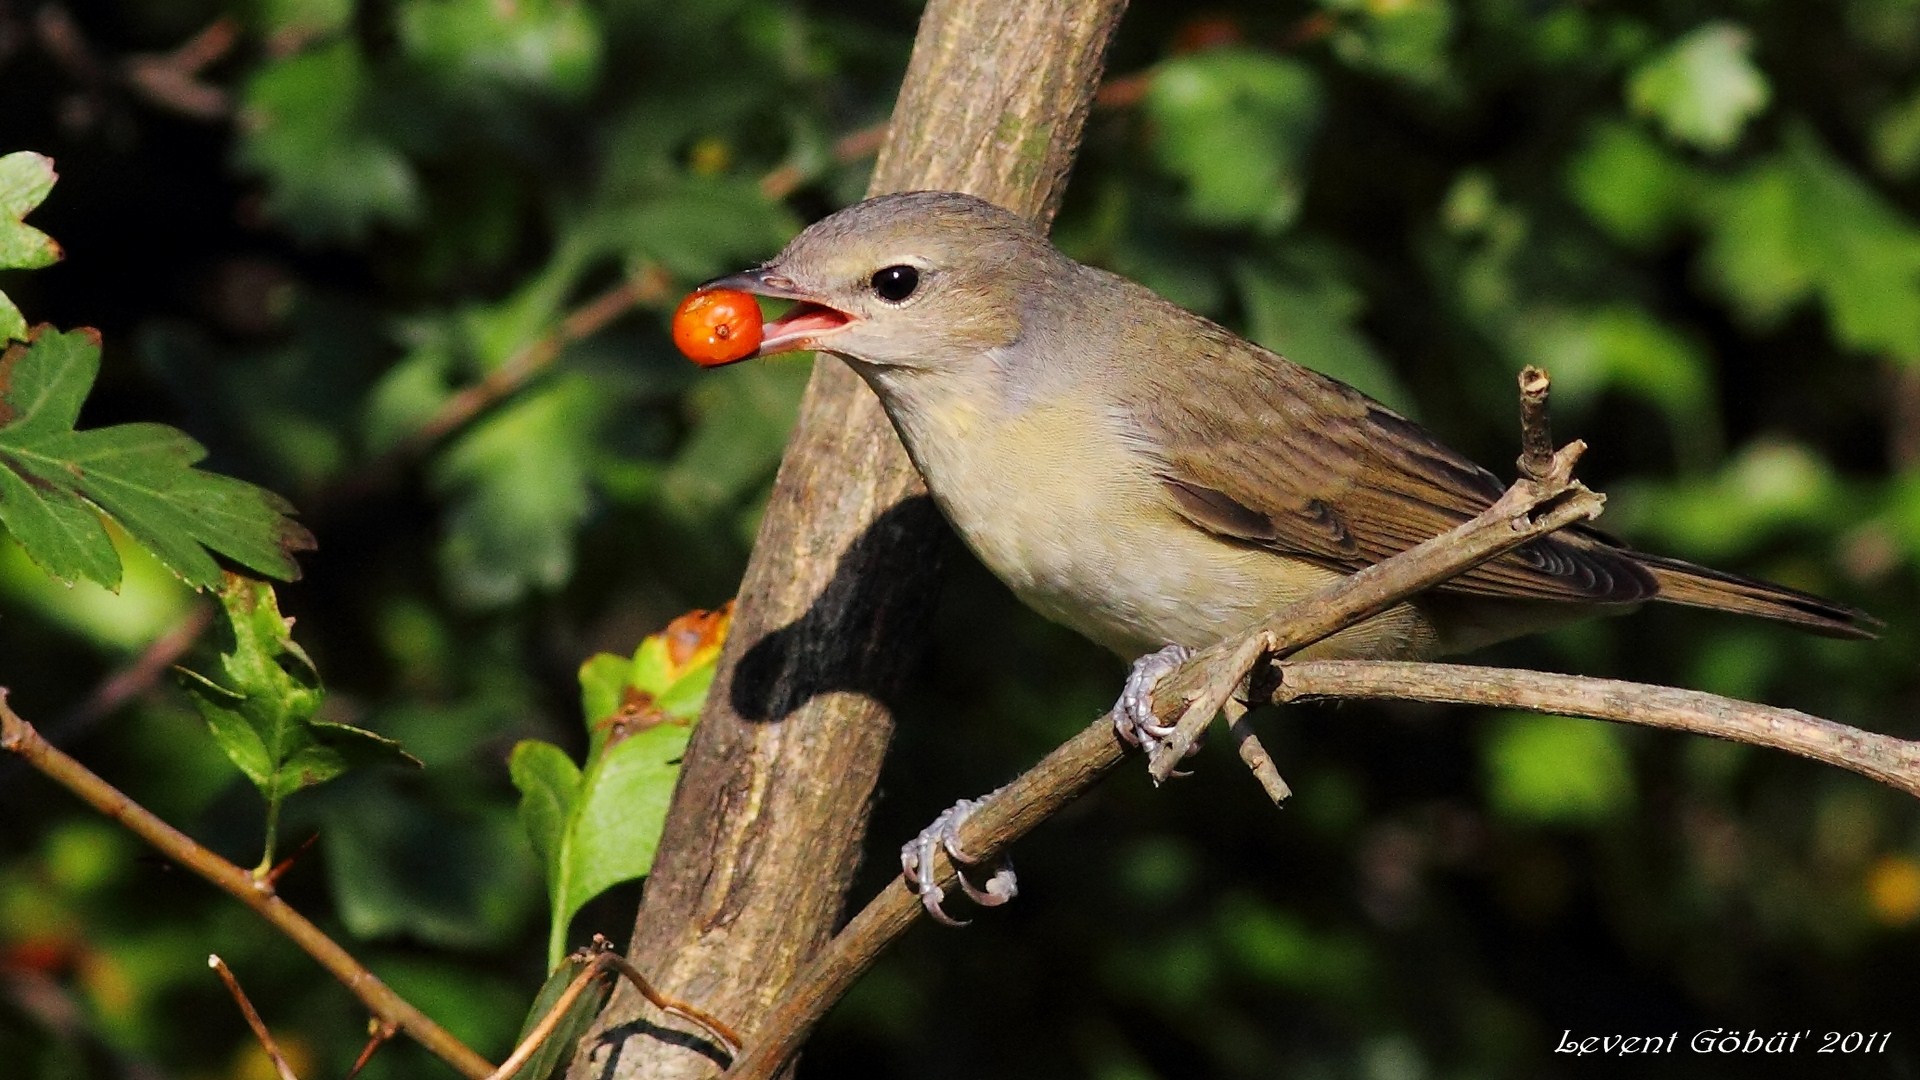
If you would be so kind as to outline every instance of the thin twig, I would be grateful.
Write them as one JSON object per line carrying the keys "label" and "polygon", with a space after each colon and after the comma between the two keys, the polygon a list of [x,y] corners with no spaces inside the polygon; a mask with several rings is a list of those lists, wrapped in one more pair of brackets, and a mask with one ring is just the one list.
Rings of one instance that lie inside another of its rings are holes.
{"label": "thin twig", "polygon": [[609,954],[603,952],[589,958],[551,1007],[511,1054],[486,1080],[507,1080],[525,1066],[552,1035],[579,998],[593,982],[604,977],[608,966],[605,959]]}
{"label": "thin twig", "polygon": [[623,975],[647,1001],[662,1011],[678,1016],[704,1029],[719,1042],[728,1054],[737,1057],[743,1046],[742,1039],[734,1028],[693,1005],[664,995],[654,987],[622,956],[612,952],[603,954],[608,958],[608,963]]}
{"label": "thin twig", "polygon": [[249,872],[210,851],[164,821],[48,742],[7,704],[5,688],[0,688],[0,750],[10,752],[161,851],[164,856],[194,872],[250,907],[322,965],[381,1020],[393,1024],[464,1075],[478,1079],[493,1073],[493,1066],[377,978],[342,947],[266,887],[257,884]]}
{"label": "thin twig", "polygon": [[[531,343],[480,381],[450,396],[420,427],[366,468],[344,494],[357,494],[388,477],[397,465],[421,455],[434,444],[516,390],[551,361],[562,347],[601,329],[612,317],[631,306],[665,300],[671,283],[657,267],[648,267],[629,281],[582,304],[563,320],[558,330]],[[835,139],[830,155],[835,164],[846,165],[876,154],[885,139],[888,124],[882,122],[853,130]],[[1102,87],[1094,102],[1101,106],[1127,107],[1137,103],[1151,82],[1155,70],[1150,68],[1113,79]],[[758,188],[770,202],[788,198],[812,177],[808,165],[791,160],[763,174]]]}
{"label": "thin twig", "polygon": [[1520,475],[1537,481],[1545,480],[1553,465],[1554,447],[1552,439],[1549,409],[1550,378],[1544,370],[1528,364],[1519,375],[1522,452],[1517,462]]}
{"label": "thin twig", "polygon": [[375,1019],[371,1024],[368,1040],[346,1075],[345,1080],[354,1080],[366,1066],[377,1051],[394,1037],[398,1029],[390,1022]]}
{"label": "thin twig", "polygon": [[[366,476],[383,479],[397,463],[411,459],[522,386],[551,360],[561,347],[597,331],[612,319],[598,319],[610,304],[618,305],[613,316],[631,306],[665,299],[670,283],[656,267],[649,267],[638,276],[600,296],[586,301],[563,321],[559,330],[530,344],[476,384],[449,397],[421,427],[362,472]],[[884,141],[888,126],[883,122],[853,130],[833,140],[830,156],[836,164],[847,165],[876,154]],[[1104,107],[1128,107],[1139,103],[1156,72],[1151,68],[1112,79],[1097,93],[1094,104]],[[807,165],[791,160],[763,174],[759,183],[760,193],[771,202],[788,198],[812,177]],[[586,324],[570,331],[567,323],[588,316]],[[355,484],[356,493],[365,485]],[[629,297],[622,291],[634,289]],[[1301,25],[1313,25],[1312,18]]]}
{"label": "thin twig", "polygon": [[239,21],[221,16],[180,46],[170,52],[129,56],[123,63],[123,76],[129,87],[155,105],[201,120],[218,120],[228,116],[232,107],[231,98],[224,88],[202,81],[199,77],[207,67],[228,55],[240,39]]}
{"label": "thin twig", "polygon": [[[858,129],[837,138],[832,145],[831,156],[835,164],[846,165],[876,154],[885,139],[887,124],[882,122]],[[803,161],[791,160],[763,175],[759,183],[760,193],[770,201],[782,201],[812,178],[812,171]]]}
{"label": "thin twig", "polygon": [[[1781,750],[1849,770],[1920,797],[1920,743],[1870,732],[1811,715],[1690,690],[1607,679],[1451,664],[1380,661],[1289,661],[1276,664],[1278,680],[1271,699],[1283,703],[1326,698],[1391,699],[1507,707],[1690,732]],[[920,913],[918,897],[898,878],[863,909],[794,982],[729,1075],[730,1080],[763,1080],[772,1076],[803,1041],[812,1026],[892,940],[910,927]],[[1124,756],[1105,718],[1090,726],[990,800],[960,827],[960,844],[988,859],[1090,786]],[[951,880],[951,867],[942,863],[942,885]]]}
{"label": "thin twig", "polygon": [[1846,769],[1920,797],[1920,743],[1870,732],[1798,711],[1742,701],[1698,691],[1600,678],[1456,664],[1388,661],[1292,661],[1278,664],[1279,681],[1272,700],[1290,702],[1320,699],[1386,699],[1517,708],[1688,732],[1784,751]]}
{"label": "thin twig", "polygon": [[436,444],[509,397],[550,366],[565,348],[598,332],[636,306],[662,302],[671,295],[672,282],[663,269],[649,264],[569,311],[546,333],[522,346],[480,380],[450,395],[416,428],[343,481],[308,499],[310,513],[315,506],[350,500],[385,485],[406,464],[422,456]]}
{"label": "thin twig", "polygon": [[405,456],[413,456],[495,405],[550,365],[566,347],[596,333],[638,305],[663,301],[670,295],[671,281],[660,267],[648,264],[612,287],[574,307],[549,332],[523,345],[479,382],[452,395],[395,452]]}
{"label": "thin twig", "polygon": [[591,945],[575,953],[570,959],[583,965],[560,995],[511,1054],[487,1080],[508,1080],[523,1068],[552,1036],[581,997],[592,984],[612,971],[624,976],[646,999],[657,1007],[703,1028],[730,1056],[739,1054],[740,1040],[732,1028],[698,1008],[663,995],[614,949],[609,940],[596,934]]}
{"label": "thin twig", "polygon": [[46,734],[49,739],[68,740],[97,723],[128,702],[147,692],[191,649],[211,623],[214,609],[210,604],[196,603],[182,620],[148,645],[134,660],[99,683],[87,697],[49,725]]}
{"label": "thin twig", "polygon": [[1291,789],[1279,772],[1271,757],[1257,738],[1250,723],[1246,719],[1248,710],[1244,704],[1236,700],[1229,700],[1224,707],[1230,732],[1235,741],[1237,754],[1277,807],[1291,796]]}
{"label": "thin twig", "polygon": [[239,1007],[246,1022],[268,1056],[281,1080],[299,1080],[280,1050],[265,1023],[226,964],[218,955],[208,956],[208,964],[219,976]]}
{"label": "thin twig", "polygon": [[299,859],[317,844],[319,837],[318,832],[311,834],[292,851],[286,855],[259,877],[260,883],[270,889],[276,889],[281,878],[297,863]]}

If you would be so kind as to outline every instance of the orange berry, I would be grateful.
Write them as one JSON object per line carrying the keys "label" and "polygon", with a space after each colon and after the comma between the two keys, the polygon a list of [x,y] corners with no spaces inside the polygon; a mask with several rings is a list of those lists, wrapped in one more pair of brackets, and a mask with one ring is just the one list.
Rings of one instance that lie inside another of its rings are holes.
{"label": "orange berry", "polygon": [[716,289],[692,293],[683,300],[674,314],[671,325],[674,342],[683,354],[701,366],[717,366],[738,361],[754,354],[762,340],[762,315],[754,295],[737,290]]}

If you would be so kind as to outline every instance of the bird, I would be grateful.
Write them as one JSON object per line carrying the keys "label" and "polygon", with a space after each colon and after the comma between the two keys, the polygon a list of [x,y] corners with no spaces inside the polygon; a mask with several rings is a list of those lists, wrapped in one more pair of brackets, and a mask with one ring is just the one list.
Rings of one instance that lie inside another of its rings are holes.
{"label": "bird", "polygon": [[[806,349],[838,356],[873,389],[934,501],[967,547],[1030,608],[1134,662],[1114,715],[1119,735],[1138,746],[1166,735],[1147,706],[1153,684],[1193,651],[1254,626],[1290,603],[1475,517],[1501,496],[1507,485],[1422,427],[1354,388],[1263,348],[1121,276],[1071,259],[1029,219],[964,192],[918,191],[874,196],[816,221],[765,264],[702,284],[795,303],[764,329],[755,357]],[[1858,610],[1805,592],[1634,549],[1589,525],[1575,525],[1516,549],[1303,650],[1302,658],[1421,659],[1457,653],[1576,620],[1662,602],[1755,616],[1831,637],[1872,637],[1878,621]],[[939,842],[963,862],[952,832],[974,804],[964,800],[902,852],[910,879],[940,918],[930,847]],[[978,893],[992,904],[1011,892],[1011,876]]]}

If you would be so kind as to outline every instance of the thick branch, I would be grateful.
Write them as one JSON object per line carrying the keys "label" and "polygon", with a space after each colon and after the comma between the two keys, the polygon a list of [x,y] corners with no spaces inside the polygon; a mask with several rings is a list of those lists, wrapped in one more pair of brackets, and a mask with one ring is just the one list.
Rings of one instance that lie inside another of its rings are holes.
{"label": "thick branch", "polygon": [[1690,732],[1784,751],[1847,769],[1920,797],[1920,743],[1869,732],[1793,710],[1740,701],[1703,692],[1590,677],[1453,664],[1376,661],[1300,661],[1280,664],[1274,702],[1338,698],[1385,699],[1509,707]]}
{"label": "thick branch", "polygon": [[[878,402],[845,365],[825,357],[817,364],[767,508],[714,687],[688,752],[628,954],[659,986],[751,1031],[832,932],[861,853],[867,813],[892,724],[882,700],[899,689],[922,644],[942,546],[942,527]],[[870,190],[957,189],[978,195],[1045,223],[1057,207],[1124,0],[931,0]],[[721,1054],[704,1037],[621,990],[572,1064],[572,1077],[710,1077]]]}

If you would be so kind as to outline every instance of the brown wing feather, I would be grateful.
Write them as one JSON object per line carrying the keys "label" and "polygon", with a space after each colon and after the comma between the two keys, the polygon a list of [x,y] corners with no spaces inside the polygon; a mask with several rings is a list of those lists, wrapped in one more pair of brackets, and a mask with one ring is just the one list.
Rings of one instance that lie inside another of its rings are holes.
{"label": "brown wing feather", "polygon": [[[1349,572],[1382,560],[1476,516],[1502,494],[1505,486],[1493,475],[1444,446],[1423,428],[1351,388],[1242,341],[1197,318],[1195,336],[1209,345],[1175,385],[1165,382],[1130,410],[1146,447],[1157,456],[1171,506],[1196,527]],[[1497,597],[1630,603],[1651,598],[1659,589],[1651,574],[1595,530],[1568,531],[1504,555],[1441,586],[1446,591]]]}

